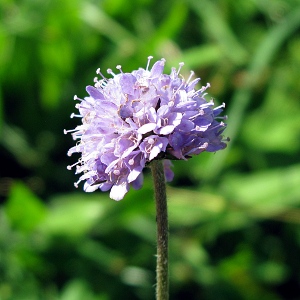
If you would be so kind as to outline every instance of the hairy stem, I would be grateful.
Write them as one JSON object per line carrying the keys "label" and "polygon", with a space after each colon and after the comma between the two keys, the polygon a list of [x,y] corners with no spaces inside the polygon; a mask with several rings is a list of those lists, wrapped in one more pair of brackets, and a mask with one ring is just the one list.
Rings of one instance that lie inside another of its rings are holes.
{"label": "hairy stem", "polygon": [[157,282],[156,289],[156,300],[165,300],[169,299],[169,289],[168,266],[168,219],[167,206],[166,187],[164,171],[163,162],[162,160],[155,160],[151,163],[151,167],[154,185],[156,208],[157,232],[157,261],[156,278]]}

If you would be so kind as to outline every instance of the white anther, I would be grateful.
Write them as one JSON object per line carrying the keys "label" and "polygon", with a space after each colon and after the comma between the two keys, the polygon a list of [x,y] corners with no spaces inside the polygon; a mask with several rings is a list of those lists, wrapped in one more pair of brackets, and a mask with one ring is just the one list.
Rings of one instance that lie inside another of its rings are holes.
{"label": "white anther", "polygon": [[115,170],[113,171],[114,175],[118,175],[116,176],[120,175],[120,171],[119,170]]}
{"label": "white anther", "polygon": [[146,68],[146,70],[147,72],[150,64],[151,59],[152,61],[153,56],[148,56],[148,60]]}
{"label": "white anther", "polygon": [[202,143],[204,144],[199,147],[201,148],[207,148],[208,146],[208,142],[204,142],[206,143]]}
{"label": "white anther", "polygon": [[107,71],[107,73],[113,76],[115,76],[115,73],[111,70],[113,69],[108,68]]}
{"label": "white anther", "polygon": [[149,137],[148,142],[149,144],[153,145],[155,141],[154,139],[150,138]]}
{"label": "white anther", "polygon": [[80,115],[72,113],[70,116],[70,118],[79,117],[83,117]]}
{"label": "white anther", "polygon": [[64,134],[68,134],[70,132],[74,132],[75,130],[76,129],[68,130],[64,129]]}
{"label": "white anther", "polygon": [[116,68],[117,69],[121,72],[119,73],[123,73],[121,65],[117,65]]}
{"label": "white anther", "polygon": [[[210,83],[207,83],[206,86],[202,86],[197,92],[203,93],[204,91],[210,87]],[[205,93],[204,95],[206,95]]]}
{"label": "white anther", "polygon": [[168,102],[168,106],[171,107],[175,106],[174,105],[174,100],[173,102],[172,100]]}
{"label": "white anther", "polygon": [[177,71],[177,76],[179,74],[181,69],[184,65],[184,62],[180,62],[179,65],[179,67]]}
{"label": "white anther", "polygon": [[96,71],[96,73],[100,75],[105,81],[106,79],[106,77],[101,73],[101,69],[99,67]]}
{"label": "white anther", "polygon": [[75,166],[79,164],[80,162],[79,161],[77,162],[72,165],[68,165],[67,168],[69,170],[70,170]]}

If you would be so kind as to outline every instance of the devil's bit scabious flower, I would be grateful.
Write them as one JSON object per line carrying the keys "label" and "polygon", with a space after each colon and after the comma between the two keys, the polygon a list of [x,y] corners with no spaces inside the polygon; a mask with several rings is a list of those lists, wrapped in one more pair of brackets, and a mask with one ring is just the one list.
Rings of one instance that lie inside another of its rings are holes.
{"label": "devil's bit scabious flower", "polygon": [[152,58],[150,55],[146,69],[140,68],[130,73],[123,73],[121,66],[117,66],[119,73],[115,75],[111,69],[106,71],[113,76],[108,79],[103,76],[98,68],[97,72],[103,79],[94,78],[95,85],[86,87],[89,96],[80,100],[76,95],[73,99],[81,101],[75,106],[79,111],[79,115],[72,114],[71,117],[78,117],[82,118],[82,124],[64,133],[71,132],[74,140],[79,139],[78,143],[67,152],[69,156],[76,152],[82,153],[78,162],[68,168],[76,167],[76,173],[84,172],[75,184],[77,188],[78,183],[85,180],[84,191],[89,192],[97,190],[110,191],[110,197],[115,200],[121,200],[128,191],[130,186],[136,189],[140,188],[143,182],[142,169],[153,160],[164,159],[166,181],[171,181],[173,177],[170,160],[185,160],[204,151],[213,152],[226,148],[226,139],[223,138],[222,133],[226,126],[224,122],[216,120],[226,118],[219,116],[225,105],[214,107],[214,100],[206,101],[204,97],[209,84],[195,91],[195,87],[201,78],[192,79],[194,72],[192,72],[187,81],[179,74],[183,63],[179,64],[178,70],[172,68],[170,75],[163,74],[165,58],[155,62],[150,71],[149,65]]}

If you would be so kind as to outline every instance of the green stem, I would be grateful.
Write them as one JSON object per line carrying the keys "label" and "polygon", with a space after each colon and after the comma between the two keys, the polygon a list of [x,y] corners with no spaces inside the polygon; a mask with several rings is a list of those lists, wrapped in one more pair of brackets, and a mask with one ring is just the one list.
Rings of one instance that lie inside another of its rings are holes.
{"label": "green stem", "polygon": [[156,278],[157,282],[156,289],[156,300],[169,300],[169,289],[168,266],[168,219],[167,206],[166,187],[164,171],[163,162],[162,160],[155,160],[151,163],[151,167],[154,185],[156,208],[157,234],[157,263]]}

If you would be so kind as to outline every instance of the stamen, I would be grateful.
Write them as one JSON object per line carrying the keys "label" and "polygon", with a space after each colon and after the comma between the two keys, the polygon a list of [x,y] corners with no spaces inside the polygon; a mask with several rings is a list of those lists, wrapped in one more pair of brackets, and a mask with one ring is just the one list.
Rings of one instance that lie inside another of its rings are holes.
{"label": "stamen", "polygon": [[128,164],[132,166],[133,164],[134,166],[134,159],[130,159],[128,162]]}
{"label": "stamen", "polygon": [[78,185],[82,180],[79,179],[78,181],[74,183],[75,188],[78,188]]}
{"label": "stamen", "polygon": [[202,93],[207,89],[210,87],[210,83],[207,83],[206,86],[202,86],[199,90],[196,91],[196,93]]}
{"label": "stamen", "polygon": [[219,119],[226,120],[228,119],[228,116],[226,115],[222,116],[219,116],[215,117],[215,119]]}
{"label": "stamen", "polygon": [[74,132],[78,130],[78,129],[75,128],[75,129],[68,130],[64,129],[64,134],[66,134],[70,132]]}
{"label": "stamen", "polygon": [[99,67],[96,71],[96,73],[100,75],[105,81],[106,79],[106,77],[101,73],[101,69]]}
{"label": "stamen", "polygon": [[112,69],[108,68],[110,69],[107,69],[107,73],[113,76],[116,76],[114,72],[113,73]]}
{"label": "stamen", "polygon": [[72,113],[70,116],[70,118],[79,117],[81,118],[82,116],[81,115]]}
{"label": "stamen", "polygon": [[151,143],[149,146],[148,144],[145,148],[146,153],[150,153],[152,149]]}
{"label": "stamen", "polygon": [[84,100],[78,97],[76,96],[78,95],[74,95],[73,99],[76,100],[84,101]]}
{"label": "stamen", "polygon": [[79,161],[77,162],[72,165],[68,165],[67,168],[69,170],[70,170],[75,166],[81,163],[81,161]]}
{"label": "stamen", "polygon": [[98,88],[99,88],[103,89],[106,85],[108,81],[107,79],[104,79],[100,80],[95,83],[95,87]]}
{"label": "stamen", "polygon": [[120,73],[123,73],[121,65],[117,65],[116,68],[117,69],[118,69]]}
{"label": "stamen", "polygon": [[224,102],[219,106],[214,108],[214,110],[220,109],[221,108],[225,108],[225,103]]}
{"label": "stamen", "polygon": [[190,71],[190,75],[186,83],[187,84],[188,84],[193,76],[194,76],[195,72],[194,71]]}
{"label": "stamen", "polygon": [[215,130],[216,129],[222,127],[226,127],[226,124],[223,122],[221,122],[212,127],[208,128],[207,127],[207,131]]}
{"label": "stamen", "polygon": [[173,90],[173,93],[171,101],[175,101],[172,99],[175,99],[176,94],[179,92],[184,85],[184,84],[183,80],[175,92],[175,90]]}
{"label": "stamen", "polygon": [[146,68],[146,71],[148,71],[150,63],[151,59],[152,61],[153,56],[148,56],[148,60]]}
{"label": "stamen", "polygon": [[184,66],[184,62],[180,62],[182,63],[179,63],[179,67],[177,71],[177,76],[179,74],[182,67]]}

